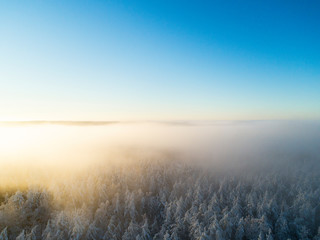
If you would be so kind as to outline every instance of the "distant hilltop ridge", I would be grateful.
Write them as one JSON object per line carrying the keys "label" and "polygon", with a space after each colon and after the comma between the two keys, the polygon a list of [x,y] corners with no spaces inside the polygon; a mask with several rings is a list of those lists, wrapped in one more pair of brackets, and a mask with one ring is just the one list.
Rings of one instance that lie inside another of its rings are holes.
{"label": "distant hilltop ridge", "polygon": [[99,126],[117,124],[152,124],[171,125],[192,126],[225,125],[249,124],[266,121],[264,120],[219,120],[197,121],[186,121],[182,120],[172,121],[84,121],[52,120],[27,120],[23,121],[0,121],[0,126],[14,126],[37,125],[53,125],[76,126]]}
{"label": "distant hilltop ridge", "polygon": [[49,121],[41,120],[37,120],[35,121],[0,121],[0,125],[44,125],[61,125],[80,126],[87,126],[104,125],[108,125],[112,124],[121,123],[117,121]]}

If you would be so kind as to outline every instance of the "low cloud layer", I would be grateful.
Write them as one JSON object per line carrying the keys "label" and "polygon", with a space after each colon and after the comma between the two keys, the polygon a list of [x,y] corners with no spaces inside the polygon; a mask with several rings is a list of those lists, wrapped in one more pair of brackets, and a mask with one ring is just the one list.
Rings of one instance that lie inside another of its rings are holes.
{"label": "low cloud layer", "polygon": [[106,161],[111,160],[110,153],[123,153],[129,149],[142,152],[159,151],[174,153],[189,161],[204,161],[208,163],[224,164],[247,161],[274,161],[280,158],[299,156],[308,157],[319,157],[320,141],[320,126],[319,122],[275,121],[253,121],[219,122],[145,122],[127,123],[105,122],[26,122],[22,123],[14,122],[11,126],[5,125],[0,126],[0,162],[5,163],[13,163],[18,162],[27,164],[40,163],[53,165],[58,164],[88,164],[98,161]]}

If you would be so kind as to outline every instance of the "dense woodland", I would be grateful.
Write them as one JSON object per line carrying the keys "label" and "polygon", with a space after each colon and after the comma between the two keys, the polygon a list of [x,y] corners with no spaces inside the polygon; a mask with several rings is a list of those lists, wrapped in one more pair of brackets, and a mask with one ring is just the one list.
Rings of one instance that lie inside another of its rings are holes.
{"label": "dense woodland", "polygon": [[238,240],[251,239],[267,240],[276,239],[320,239],[320,171],[318,161],[307,159],[298,159],[279,164],[259,164],[258,167],[248,165],[242,168],[216,171],[214,167],[203,167],[176,161],[151,161],[143,160],[117,166],[95,169],[76,177],[73,181],[57,185],[55,189],[31,188],[2,196],[0,211],[0,240],[15,239],[119,239],[127,240],[170,239],[197,239],[201,240],[218,239],[234,239]]}

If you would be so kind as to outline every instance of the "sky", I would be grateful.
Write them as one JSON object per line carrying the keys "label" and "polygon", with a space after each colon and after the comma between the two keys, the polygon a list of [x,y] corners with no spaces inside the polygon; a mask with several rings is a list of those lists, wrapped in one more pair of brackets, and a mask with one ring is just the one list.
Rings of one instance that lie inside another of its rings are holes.
{"label": "sky", "polygon": [[0,120],[120,121],[135,120],[247,120],[270,119],[320,119],[320,1],[166,1],[71,1],[54,0],[42,1],[0,1]]}

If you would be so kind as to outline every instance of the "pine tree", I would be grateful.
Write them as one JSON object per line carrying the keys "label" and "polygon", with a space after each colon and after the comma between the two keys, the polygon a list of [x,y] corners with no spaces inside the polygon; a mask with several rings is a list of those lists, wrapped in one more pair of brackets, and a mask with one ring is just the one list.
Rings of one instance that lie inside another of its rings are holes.
{"label": "pine tree", "polygon": [[273,240],[272,232],[270,228],[266,239],[267,240]]}
{"label": "pine tree", "polygon": [[277,237],[281,239],[285,239],[289,238],[289,229],[286,218],[284,216],[282,212],[276,222],[275,226],[275,230]]}
{"label": "pine tree", "polygon": [[34,226],[31,230],[30,233],[27,234],[26,239],[29,240],[37,240],[37,235],[38,225]]}
{"label": "pine tree", "polygon": [[0,240],[8,240],[8,236],[7,227],[6,227],[1,231],[0,236]]}
{"label": "pine tree", "polygon": [[245,235],[244,222],[243,218],[241,218],[239,222],[238,226],[235,233],[235,240],[241,240],[243,239]]}
{"label": "pine tree", "polygon": [[150,233],[148,222],[147,218],[146,218],[142,227],[141,228],[141,239],[145,240],[149,240],[152,239]]}
{"label": "pine tree", "polygon": [[90,224],[87,231],[86,238],[87,239],[96,240],[100,239],[99,234],[99,230],[96,226],[94,221],[93,223]]}
{"label": "pine tree", "polygon": [[24,230],[17,236],[16,240],[26,240],[25,231]]}
{"label": "pine tree", "polygon": [[258,240],[265,240],[265,235],[261,230],[259,234]]}
{"label": "pine tree", "polygon": [[163,239],[164,240],[172,240],[172,238],[170,236],[169,232],[167,231],[164,236]]}

